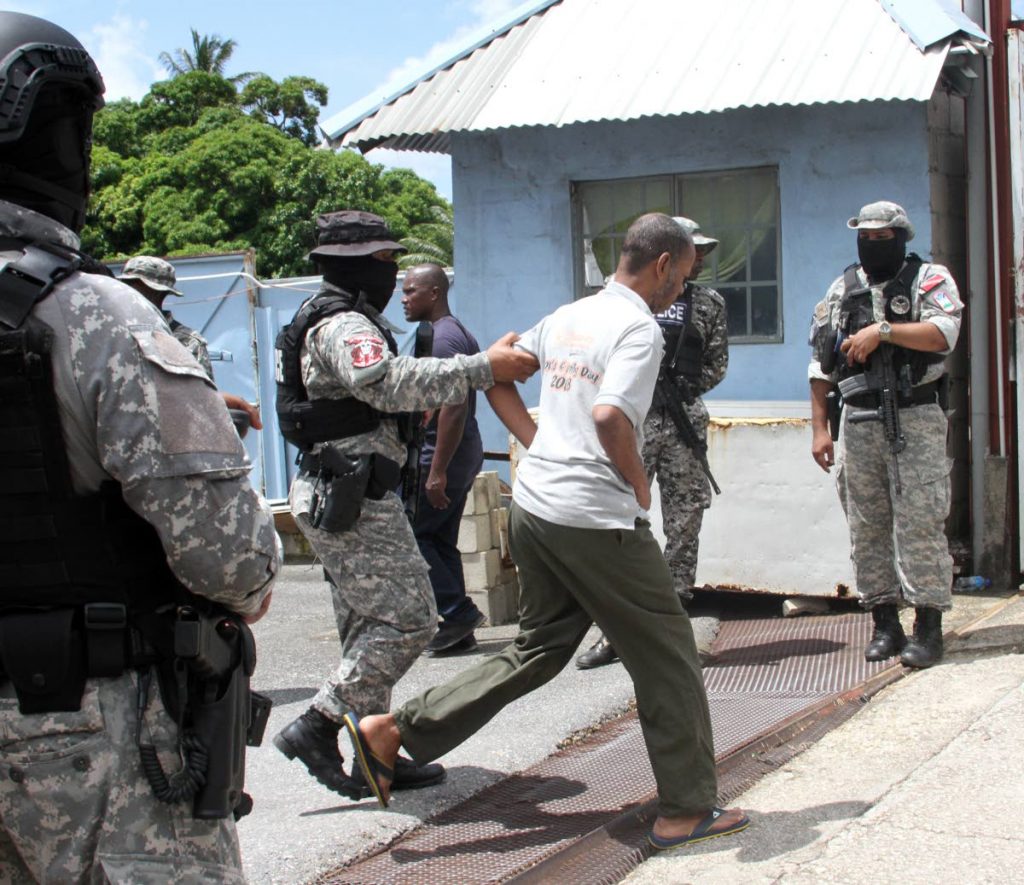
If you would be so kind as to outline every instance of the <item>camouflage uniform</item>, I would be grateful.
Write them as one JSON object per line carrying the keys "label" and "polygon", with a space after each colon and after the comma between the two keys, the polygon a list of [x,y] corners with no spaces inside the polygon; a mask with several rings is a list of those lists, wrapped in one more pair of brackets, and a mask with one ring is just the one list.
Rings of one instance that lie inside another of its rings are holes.
{"label": "camouflage uniform", "polygon": [[[313,528],[308,517],[315,479],[301,472],[292,484],[289,501],[296,522],[331,577],[331,590],[343,655],[337,671],[325,681],[312,705],[330,720],[338,723],[350,709],[361,715],[388,711],[392,687],[414,662],[436,631],[437,613],[426,562],[422,558],[398,495],[387,495],[381,500],[364,499],[358,522],[348,532],[330,533]],[[310,400],[355,397],[388,414],[427,409],[464,401],[470,388],[485,389],[494,383],[486,353],[444,359],[393,357],[379,329],[362,313],[350,311],[329,316],[308,331],[301,354],[302,376]],[[377,453],[404,465],[407,453],[395,420],[386,417],[374,431],[324,444],[347,454]],[[321,292],[341,291],[325,281]]]}
{"label": "camouflage uniform", "polygon": [[[657,477],[660,490],[663,528],[666,539],[665,557],[672,571],[676,591],[686,603],[692,598],[697,563],[699,536],[704,510],[712,504],[710,483],[690,449],[682,443],[670,416],[663,408],[652,407],[643,426],[644,441],[643,456],[648,478]],[[692,324],[701,333],[704,342],[699,384],[694,385],[696,398],[692,404],[684,407],[701,439],[706,439],[709,414],[700,396],[715,387],[725,375],[728,364],[728,339],[724,298],[716,291],[700,285],[692,285]]]}
{"label": "camouflage uniform", "polygon": [[214,379],[213,369],[208,350],[208,344],[205,338],[194,330],[175,319],[169,311],[163,311],[164,316],[170,328],[172,334],[199,363],[209,378]]}
{"label": "camouflage uniform", "polygon": [[[280,547],[269,508],[248,484],[249,465],[220,396],[144,300],[122,283],[101,276],[76,273],[64,280],[32,312],[54,330],[54,381],[74,489],[83,496],[96,492],[104,480],[120,481],[126,503],[155,527],[175,575],[188,589],[246,615],[257,612],[280,565]],[[0,685],[0,880],[7,882],[243,882],[234,820],[194,820],[189,805],[159,803],[142,771],[136,739],[137,673],[130,671],[117,678],[89,678],[78,713],[19,714],[11,683]],[[79,245],[72,231],[41,215],[0,200],[0,236]],[[177,731],[154,689],[143,715],[142,738],[154,743],[166,771],[178,770]],[[14,255],[0,252],[0,264]]]}
{"label": "camouflage uniform", "polygon": [[[836,480],[840,499],[849,523],[852,559],[858,595],[865,609],[896,602],[943,611],[951,608],[952,563],[944,523],[949,511],[951,461],[946,455],[947,418],[937,403],[900,407],[899,416],[907,447],[897,456],[903,494],[897,495],[893,487],[892,459],[881,422],[849,423],[850,406],[844,407],[836,456]],[[963,309],[954,280],[945,266],[923,262],[911,287],[915,295],[909,307],[909,322],[932,322],[943,332],[950,352],[957,342]],[[820,364],[825,333],[837,326],[845,284],[843,276],[838,277],[815,309],[812,330],[813,355],[808,378],[835,382],[839,374],[825,375]],[[883,283],[871,286],[874,321],[885,320]],[[931,364],[918,385],[937,380],[946,370],[942,363]],[[869,285],[863,270],[857,269],[860,285]]]}
{"label": "camouflage uniform", "polygon": [[[172,264],[166,260],[151,256],[143,255],[133,257],[126,262],[119,279],[138,279],[155,293],[164,293],[182,297],[183,293],[175,288],[176,282],[176,273]],[[176,320],[168,309],[161,311],[174,337],[192,354],[211,380],[215,380],[206,339],[196,331]]]}

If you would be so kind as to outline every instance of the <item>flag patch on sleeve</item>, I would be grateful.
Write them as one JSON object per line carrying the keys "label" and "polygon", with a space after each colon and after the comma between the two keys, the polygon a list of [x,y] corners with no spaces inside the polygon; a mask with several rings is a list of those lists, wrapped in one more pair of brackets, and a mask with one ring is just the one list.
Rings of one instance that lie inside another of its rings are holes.
{"label": "flag patch on sleeve", "polygon": [[370,335],[359,335],[345,339],[345,345],[349,348],[353,367],[357,369],[370,367],[382,361],[384,357],[384,341],[380,338]]}
{"label": "flag patch on sleeve", "polygon": [[945,277],[941,274],[932,274],[923,281],[921,285],[922,291],[926,293],[937,287],[945,281]]}
{"label": "flag patch on sleeve", "polygon": [[951,313],[956,311],[956,306],[946,293],[944,290],[938,290],[933,296],[937,304],[944,312]]}

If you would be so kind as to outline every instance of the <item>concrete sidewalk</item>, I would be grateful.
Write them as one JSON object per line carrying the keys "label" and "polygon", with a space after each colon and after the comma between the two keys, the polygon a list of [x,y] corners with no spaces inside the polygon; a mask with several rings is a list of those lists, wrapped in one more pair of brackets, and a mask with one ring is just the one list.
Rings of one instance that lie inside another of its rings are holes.
{"label": "concrete sidewalk", "polygon": [[987,616],[961,630],[940,666],[910,674],[876,695],[861,712],[732,802],[748,811],[753,825],[741,834],[659,854],[642,864],[625,882],[631,885],[678,883],[814,883],[869,883],[873,885],[929,883],[1002,883],[1021,880],[1024,863],[1024,836],[1020,822],[1024,808],[1024,609],[1024,598],[1017,596],[989,606]]}

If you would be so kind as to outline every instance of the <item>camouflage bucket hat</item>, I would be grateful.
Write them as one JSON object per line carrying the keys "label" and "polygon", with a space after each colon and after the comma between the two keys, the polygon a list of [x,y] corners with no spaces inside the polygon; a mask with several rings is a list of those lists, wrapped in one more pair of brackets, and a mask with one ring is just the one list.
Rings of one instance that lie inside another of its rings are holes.
{"label": "camouflage bucket hat", "polygon": [[365,256],[381,250],[408,251],[396,241],[383,218],[371,213],[354,210],[342,210],[320,215],[316,221],[318,246],[309,253],[309,257],[326,256]]}
{"label": "camouflage bucket hat", "polygon": [[700,226],[696,221],[685,217],[674,217],[673,220],[689,233],[697,250],[701,253],[705,255],[714,250],[719,245],[719,240],[702,234]]}
{"label": "camouflage bucket hat", "polygon": [[118,279],[138,279],[154,290],[167,292],[179,296],[183,296],[182,292],[174,288],[176,281],[176,273],[173,265],[162,259],[150,256],[136,256],[126,262]]}
{"label": "camouflage bucket hat", "polygon": [[901,228],[907,230],[907,241],[914,238],[914,229],[903,207],[893,202],[887,201],[879,201],[863,206],[858,215],[849,219],[846,225],[852,229],[872,229]]}

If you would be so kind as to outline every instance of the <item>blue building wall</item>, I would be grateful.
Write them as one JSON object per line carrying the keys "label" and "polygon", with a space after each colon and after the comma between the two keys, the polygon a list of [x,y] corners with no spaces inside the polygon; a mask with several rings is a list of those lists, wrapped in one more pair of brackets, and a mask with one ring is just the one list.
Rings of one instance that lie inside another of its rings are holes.
{"label": "blue building wall", "polygon": [[[927,257],[931,239],[926,105],[914,101],[745,109],[720,114],[577,125],[563,128],[528,128],[453,137],[453,172],[459,316],[485,346],[510,328],[521,331],[572,298],[575,291],[572,229],[571,182],[764,166],[778,167],[781,211],[781,279],[783,298],[783,343],[732,345],[728,376],[708,399],[767,401],[807,399],[807,336],[812,308],[842,269],[856,259],[855,237],[844,222],[865,203],[884,198],[902,203],[918,231],[911,247]],[[479,411],[486,449],[506,448],[508,435],[488,408]],[[539,390],[534,380],[522,388],[527,405],[536,405]]]}

